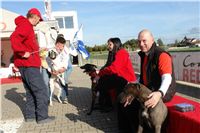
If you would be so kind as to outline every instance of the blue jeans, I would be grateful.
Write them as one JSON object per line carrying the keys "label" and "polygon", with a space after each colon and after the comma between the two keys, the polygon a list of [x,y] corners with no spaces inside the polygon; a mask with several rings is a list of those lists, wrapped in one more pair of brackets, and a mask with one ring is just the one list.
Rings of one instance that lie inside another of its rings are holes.
{"label": "blue jeans", "polygon": [[50,96],[50,87],[49,82],[50,78],[50,74],[47,69],[43,68],[41,68],[41,71],[43,79],[47,88],[48,100]]}
{"label": "blue jeans", "polygon": [[67,95],[68,97],[68,87],[69,77],[73,69],[72,66],[71,60],[69,58],[67,70],[64,72],[64,78],[66,85],[63,87],[61,96],[63,100],[64,99],[66,98]]}
{"label": "blue jeans", "polygon": [[68,65],[67,69],[64,74],[64,79],[67,84],[68,84],[69,80],[69,77],[73,69],[72,66],[71,60],[69,58]]}
{"label": "blue jeans", "polygon": [[38,122],[39,121],[48,118],[48,103],[47,88],[45,84],[42,76],[40,72],[40,68],[32,67],[19,67],[19,69],[22,79],[24,87],[26,91],[26,96],[25,111],[25,115],[24,115],[26,119],[29,118],[36,118]]}

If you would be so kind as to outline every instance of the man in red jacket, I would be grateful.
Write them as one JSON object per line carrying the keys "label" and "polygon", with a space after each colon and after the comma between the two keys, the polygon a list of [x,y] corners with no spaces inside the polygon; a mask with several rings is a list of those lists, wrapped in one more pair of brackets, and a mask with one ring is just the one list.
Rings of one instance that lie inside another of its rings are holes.
{"label": "man in red jacket", "polygon": [[[95,79],[97,83],[98,80],[97,88],[95,89],[99,90],[100,94],[100,105],[102,101],[106,101],[103,106],[104,106],[103,111],[109,111],[111,106],[112,106],[111,98],[108,93],[108,90],[114,88],[117,94],[117,95],[121,93],[128,82],[136,82],[136,77],[132,65],[129,54],[122,46],[121,40],[118,38],[110,38],[108,41],[108,48],[109,54],[108,59],[106,64],[99,72],[97,77]],[[126,113],[131,111],[127,108],[124,108],[122,104],[118,103],[118,124],[120,132],[131,132],[131,126],[132,124],[130,122],[132,118],[130,119],[129,120],[130,116]]]}
{"label": "man in red jacket", "polygon": [[10,37],[12,48],[14,52],[14,62],[15,66],[19,68],[20,73],[22,77],[23,84],[26,91],[26,98],[25,117],[25,121],[27,122],[31,122],[36,120],[38,124],[40,124],[53,121],[56,118],[53,116],[49,117],[48,114],[48,98],[47,89],[44,82],[41,74],[40,73],[40,69],[41,63],[39,55],[39,46],[36,39],[34,31],[33,26],[36,26],[42,19],[41,15],[38,9],[34,8],[31,8],[28,12],[26,18],[22,16],[18,16],[15,20],[16,28],[15,30]]}

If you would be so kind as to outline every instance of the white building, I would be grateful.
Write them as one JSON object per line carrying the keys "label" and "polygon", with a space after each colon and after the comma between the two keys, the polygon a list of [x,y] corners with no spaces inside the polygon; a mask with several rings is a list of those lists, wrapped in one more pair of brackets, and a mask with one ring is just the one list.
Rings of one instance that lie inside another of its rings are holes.
{"label": "white building", "polygon": [[[13,54],[10,43],[10,39],[9,38],[11,34],[14,30],[16,26],[15,25],[14,20],[19,14],[13,12],[0,8],[0,27],[1,35],[0,33],[1,43],[1,70],[3,66],[4,67],[8,67],[10,63],[10,59]],[[52,16],[58,21],[59,29],[59,33],[63,34],[68,43],[72,43],[75,33],[77,32],[79,28],[78,24],[77,13],[76,11],[61,11],[63,12],[57,11],[59,12],[52,12]],[[73,59],[73,63],[76,64],[78,64],[78,57],[74,57]],[[82,31],[81,29],[78,35],[79,38],[82,39]],[[37,35],[37,30],[36,33]]]}
{"label": "white building", "polygon": [[[79,30],[78,20],[77,13],[76,11],[54,11],[56,12],[52,12],[51,15],[54,19],[58,21],[59,31],[59,33],[63,34],[65,38],[66,39],[68,44],[72,43],[74,38],[75,33]],[[82,59],[80,55],[76,57],[73,57],[73,64],[78,64],[80,65],[82,61]],[[83,40],[83,33],[81,28],[77,35],[79,39]]]}
{"label": "white building", "polygon": [[[57,12],[52,12],[52,16],[58,21],[59,28],[59,32],[64,35],[66,40],[70,41],[70,43],[72,42],[75,34],[78,30],[79,28],[78,23],[77,12],[75,11],[55,11]],[[82,38],[82,31],[80,31],[78,35],[81,40]]]}

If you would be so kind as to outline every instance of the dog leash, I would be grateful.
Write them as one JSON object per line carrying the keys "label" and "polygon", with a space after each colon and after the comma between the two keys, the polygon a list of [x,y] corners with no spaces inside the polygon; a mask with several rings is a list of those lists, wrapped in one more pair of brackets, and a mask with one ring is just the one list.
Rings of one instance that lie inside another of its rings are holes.
{"label": "dog leash", "polygon": [[[34,54],[39,52],[45,49],[40,49],[40,50],[32,52],[30,52],[30,54]],[[48,48],[48,50],[46,51],[48,51],[55,48],[56,47],[51,47],[53,48]]]}

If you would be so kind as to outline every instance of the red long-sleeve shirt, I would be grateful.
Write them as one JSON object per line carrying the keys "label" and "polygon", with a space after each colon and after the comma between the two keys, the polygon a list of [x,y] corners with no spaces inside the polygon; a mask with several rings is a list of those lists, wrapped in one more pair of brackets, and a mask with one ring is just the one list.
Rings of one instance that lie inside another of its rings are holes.
{"label": "red long-sleeve shirt", "polygon": [[[171,58],[168,54],[163,52],[160,56],[159,59],[158,67],[160,75],[162,76],[162,75],[167,73],[172,74],[172,69]],[[144,73],[142,78],[143,78],[144,85],[148,85],[147,77],[146,72],[146,68],[148,60],[147,62],[147,56],[144,57],[144,62],[142,68],[144,70],[142,70]]]}
{"label": "red long-sleeve shirt", "polygon": [[[33,26],[28,20],[28,19],[22,16],[20,16],[15,19],[16,28],[15,31],[11,34],[10,39],[12,48],[14,52],[14,62],[15,66],[20,67],[31,67],[29,66],[36,67],[40,67],[41,65],[40,57],[39,56],[39,52],[36,51],[39,51],[39,46],[37,42],[33,28]],[[25,58],[21,57],[26,53],[24,52],[36,52],[33,54],[31,54],[29,58]]]}
{"label": "red long-sleeve shirt", "polygon": [[124,78],[125,79],[129,82],[135,81],[136,79],[136,78],[133,67],[132,66],[132,65],[129,54],[125,49],[120,49],[115,55],[115,59],[111,64],[110,66],[103,68],[105,69],[100,70],[99,74],[98,74],[101,78],[101,76],[115,74],[119,76]]}

